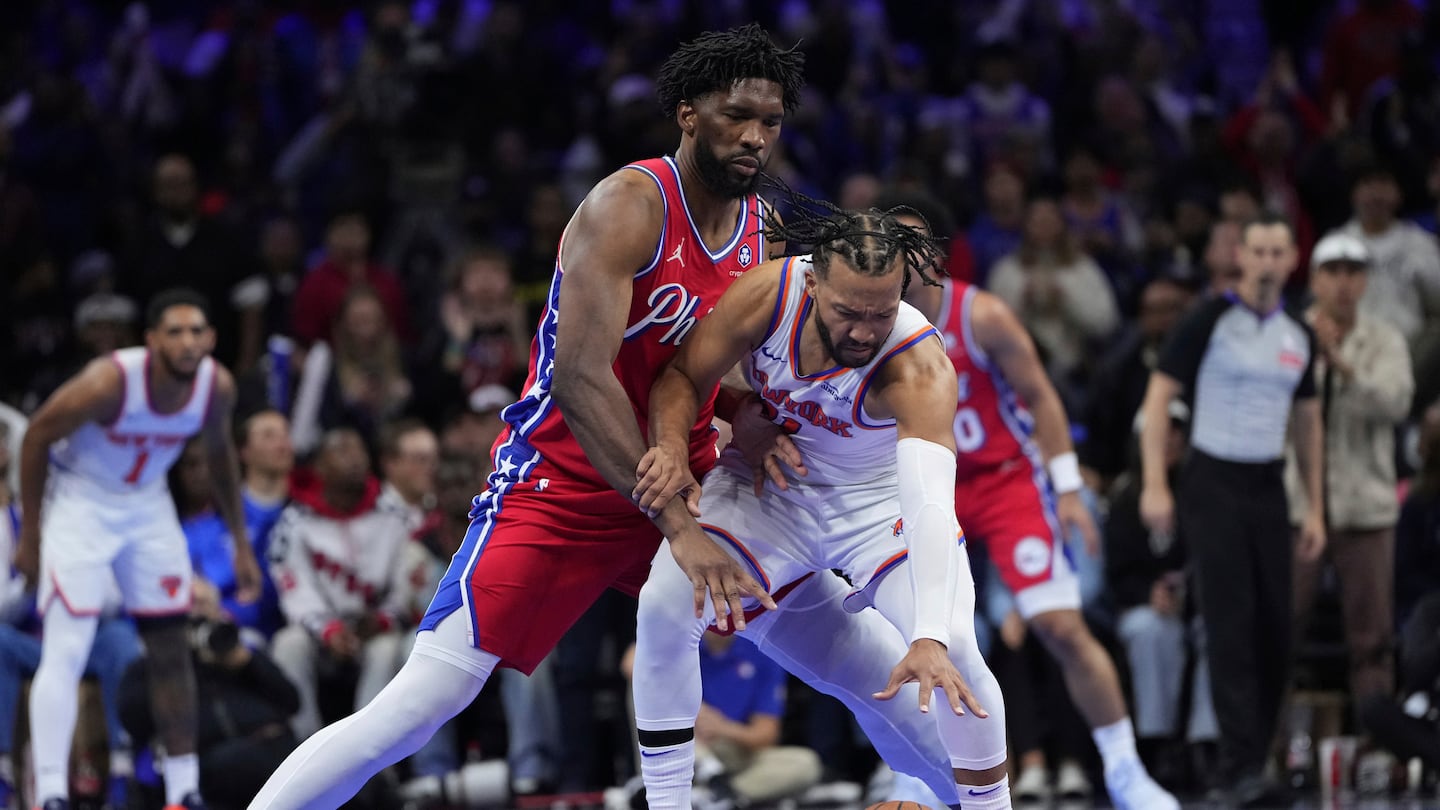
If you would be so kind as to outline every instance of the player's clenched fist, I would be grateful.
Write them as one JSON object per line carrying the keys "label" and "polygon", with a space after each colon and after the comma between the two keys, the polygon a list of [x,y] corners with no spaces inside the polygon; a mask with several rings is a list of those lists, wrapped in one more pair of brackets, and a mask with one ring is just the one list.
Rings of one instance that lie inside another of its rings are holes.
{"label": "player's clenched fist", "polygon": [[643,513],[652,518],[661,512],[673,497],[679,494],[683,496],[690,514],[695,517],[700,517],[699,504],[701,489],[689,466],[688,448],[677,449],[663,445],[650,448],[636,467],[637,484],[632,493],[632,499]]}

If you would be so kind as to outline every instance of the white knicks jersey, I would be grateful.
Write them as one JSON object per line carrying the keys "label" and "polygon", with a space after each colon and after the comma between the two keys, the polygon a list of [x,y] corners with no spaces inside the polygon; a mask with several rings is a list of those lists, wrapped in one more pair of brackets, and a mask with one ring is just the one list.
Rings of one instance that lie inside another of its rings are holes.
{"label": "white knicks jersey", "polygon": [[164,485],[167,472],[178,459],[187,441],[202,429],[212,399],[216,365],[208,356],[201,361],[193,381],[189,398],[179,410],[168,414],[157,413],[152,407],[148,385],[149,351],[142,346],[115,351],[111,357],[121,372],[123,383],[122,405],[118,417],[107,425],[88,421],[66,439],[53,446],[50,455],[52,466],[59,476],[80,480],[114,493],[130,493]]}
{"label": "white knicks jersey", "polygon": [[[809,255],[788,258],[782,267],[779,290],[764,342],[742,360],[747,380],[766,404],[767,415],[790,433],[808,468],[808,476],[791,480],[800,487],[852,486],[890,480],[896,476],[896,429],[894,419],[877,420],[864,413],[863,400],[873,381],[888,360],[927,339],[939,339],[938,333],[917,309],[901,301],[894,327],[871,362],[857,369],[839,366],[802,376],[797,366],[801,331],[814,302],[805,290],[805,276],[811,266]],[[727,468],[739,472],[746,466],[734,450],[721,457]]]}

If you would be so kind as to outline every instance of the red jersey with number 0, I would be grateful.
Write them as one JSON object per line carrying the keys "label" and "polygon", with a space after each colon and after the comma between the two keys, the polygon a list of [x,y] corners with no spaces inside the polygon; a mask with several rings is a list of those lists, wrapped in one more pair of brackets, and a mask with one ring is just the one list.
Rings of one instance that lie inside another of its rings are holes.
{"label": "red jersey with number 0", "polygon": [[936,320],[958,377],[958,398],[954,429],[957,451],[957,477],[961,479],[992,470],[1007,462],[1023,458],[1038,459],[1038,450],[1032,441],[1033,419],[1019,395],[1012,389],[975,339],[972,323],[973,303],[979,289],[965,283],[952,280],[946,286],[940,313]]}
{"label": "red jersey with number 0", "polygon": [[[758,265],[764,258],[763,216],[759,199],[753,194],[742,199],[731,238],[715,252],[709,252],[690,216],[674,158],[666,157],[632,163],[622,170],[642,173],[657,185],[665,205],[662,232],[649,264],[636,270],[624,340],[613,368],[629,398],[642,433],[647,433],[650,388],[698,321],[712,310],[723,292],[745,271]],[[612,491],[590,463],[551,398],[557,317],[561,307],[579,309],[582,315],[589,302],[560,300],[560,284],[565,270],[559,259],[531,353],[526,391],[520,400],[501,413],[509,426],[496,443],[496,473],[525,480],[536,466],[544,463],[543,474],[553,477],[549,485]],[[691,464],[698,474],[708,470],[715,462],[712,395],[703,405],[691,435]]]}

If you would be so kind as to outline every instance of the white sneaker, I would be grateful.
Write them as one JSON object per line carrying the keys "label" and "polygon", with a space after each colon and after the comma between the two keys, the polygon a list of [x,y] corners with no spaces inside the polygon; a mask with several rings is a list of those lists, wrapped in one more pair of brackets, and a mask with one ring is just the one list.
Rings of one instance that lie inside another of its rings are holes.
{"label": "white sneaker", "polygon": [[1041,767],[1033,767],[1023,770],[1020,777],[1011,787],[1011,796],[1014,801],[1029,803],[1039,803],[1048,802],[1051,797],[1050,776],[1048,769]]}
{"label": "white sneaker", "polygon": [[1055,791],[1063,799],[1080,799],[1089,798],[1093,792],[1093,788],[1082,768],[1076,762],[1067,760],[1062,763],[1058,772]]}
{"label": "white sneaker", "polygon": [[853,804],[861,801],[864,796],[864,788],[857,783],[844,781],[822,782],[812,786],[797,798],[800,805],[820,805]]}
{"label": "white sneaker", "polygon": [[1137,756],[1120,764],[1105,773],[1107,791],[1116,810],[1180,810],[1180,804],[1174,796],[1164,789],[1149,776]]}

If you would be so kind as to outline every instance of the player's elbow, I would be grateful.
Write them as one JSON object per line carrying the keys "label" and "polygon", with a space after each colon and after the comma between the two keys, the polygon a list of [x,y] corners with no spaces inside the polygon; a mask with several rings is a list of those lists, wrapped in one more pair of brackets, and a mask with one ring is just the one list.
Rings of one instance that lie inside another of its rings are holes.
{"label": "player's elbow", "polygon": [[63,437],[61,432],[53,419],[42,413],[33,418],[27,425],[20,443],[20,458],[22,465],[27,458],[47,456],[50,446]]}
{"label": "player's elbow", "polygon": [[593,392],[596,386],[592,378],[592,372],[587,370],[587,364],[562,358],[557,358],[550,385],[550,394],[562,410],[570,408],[583,401],[589,392]]}

